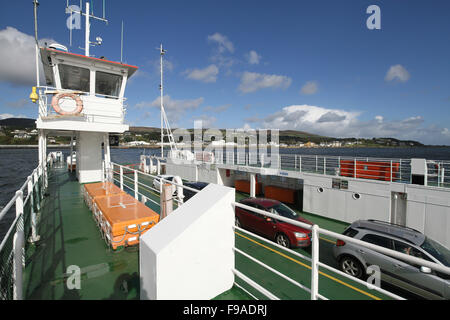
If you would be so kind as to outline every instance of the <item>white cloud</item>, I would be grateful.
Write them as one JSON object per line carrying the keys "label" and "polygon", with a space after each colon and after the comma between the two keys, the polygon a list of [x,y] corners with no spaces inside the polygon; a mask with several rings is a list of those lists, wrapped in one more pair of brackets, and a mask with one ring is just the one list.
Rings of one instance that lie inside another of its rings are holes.
{"label": "white cloud", "polygon": [[238,89],[243,93],[247,93],[254,92],[261,89],[268,88],[280,88],[285,89],[289,87],[292,81],[292,79],[286,76],[255,73],[246,71],[242,74],[241,81]]}
{"label": "white cloud", "polygon": [[0,114],[0,120],[11,118],[26,118],[26,116],[24,115],[15,115],[7,113],[2,113],[4,114]]}
{"label": "white cloud", "polygon": [[202,121],[202,128],[209,128],[213,127],[217,119],[217,118],[213,116],[202,115],[197,117],[196,117],[192,120],[197,121]]}
{"label": "white cloud", "polygon": [[252,50],[245,56],[250,64],[259,64],[261,59],[261,57],[256,51]]}
{"label": "white cloud", "polygon": [[245,119],[247,122],[256,123],[264,128],[273,129],[288,130],[286,129],[305,131],[310,133],[333,137],[354,137],[359,138],[390,137],[405,140],[415,140],[427,144],[443,144],[450,145],[450,132],[448,128],[444,128],[433,125],[425,126],[425,121],[422,116],[417,116],[411,117],[401,120],[385,120],[383,116],[377,115],[373,120],[360,120],[361,112],[355,111],[349,111],[338,109],[332,109],[307,105],[293,105],[285,107],[278,111],[263,118],[251,118]]}
{"label": "white cloud", "polygon": [[225,74],[227,75],[231,74],[230,68],[237,62],[231,55],[234,53],[235,49],[233,44],[226,36],[216,32],[214,34],[207,37],[208,41],[214,45],[214,50],[210,58],[210,60],[221,68],[225,68],[226,70]]}
{"label": "white cloud", "polygon": [[31,100],[29,99],[23,98],[18,100],[9,102],[6,103],[6,106],[14,108],[22,108],[26,106],[31,104]]}
{"label": "white cloud", "polygon": [[[150,60],[146,63],[149,65],[154,69],[154,73],[158,75],[160,74],[160,60],[159,58],[154,60]],[[170,60],[166,57],[164,57],[163,62],[163,67],[165,72],[168,71],[173,71],[175,68],[175,64]],[[132,76],[135,77],[136,77],[136,73],[138,73],[141,69],[136,70],[138,71]]]}
{"label": "white cloud", "polygon": [[[0,30],[0,82],[6,82],[15,85],[22,85],[27,86],[34,85],[36,81],[35,50],[35,43],[34,36],[28,35],[12,27],[6,27],[6,29]],[[40,78],[41,84],[45,84],[43,73],[42,63],[39,60],[40,68]],[[50,44],[56,41],[49,39],[43,39],[38,42],[40,43],[47,42]]]}
{"label": "white cloud", "polygon": [[1,120],[9,118],[14,118],[15,116],[11,114],[5,113],[1,114],[0,113],[0,118]]}
{"label": "white cloud", "polygon": [[216,65],[213,64],[203,69],[199,69],[187,70],[182,74],[186,74],[187,78],[190,79],[201,81],[207,83],[216,82],[218,73],[219,73],[219,70]]}
{"label": "white cloud", "polygon": [[385,79],[386,82],[394,81],[405,82],[409,80],[410,76],[409,72],[402,66],[398,64],[397,65],[391,66],[386,74]]}
{"label": "white cloud", "polygon": [[301,89],[301,93],[307,95],[311,95],[317,93],[318,89],[318,82],[316,81],[308,81]]}
{"label": "white cloud", "polygon": [[209,112],[220,113],[225,111],[232,105],[230,104],[224,104],[226,105],[221,105],[216,107],[210,106],[206,106],[203,110],[207,112]]}
{"label": "white cloud", "polygon": [[[190,110],[194,110],[198,108],[203,102],[205,98],[201,97],[196,99],[190,99],[180,100],[172,99],[169,95],[165,95],[163,98],[165,112],[170,122],[176,122],[184,115],[186,111]],[[134,106],[138,109],[149,108],[160,108],[161,100],[160,96],[151,102],[145,101],[139,103]]]}
{"label": "white cloud", "polygon": [[234,46],[232,42],[225,36],[217,32],[212,35],[208,35],[208,41],[215,43],[218,45],[218,50],[220,53],[224,53],[226,51],[233,53],[234,51]]}

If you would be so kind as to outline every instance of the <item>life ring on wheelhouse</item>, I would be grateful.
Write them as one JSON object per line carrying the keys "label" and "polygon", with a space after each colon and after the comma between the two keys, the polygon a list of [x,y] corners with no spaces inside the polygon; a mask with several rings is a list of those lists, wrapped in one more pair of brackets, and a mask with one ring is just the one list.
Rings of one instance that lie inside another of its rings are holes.
{"label": "life ring on wheelhouse", "polygon": [[[51,105],[55,111],[56,112],[61,115],[73,115],[80,114],[83,109],[83,103],[79,95],[78,95],[74,93],[59,93],[55,95],[54,95],[52,99]],[[70,111],[66,111],[62,110],[59,104],[59,100],[66,97],[73,99],[76,103],[76,107],[74,110]]]}

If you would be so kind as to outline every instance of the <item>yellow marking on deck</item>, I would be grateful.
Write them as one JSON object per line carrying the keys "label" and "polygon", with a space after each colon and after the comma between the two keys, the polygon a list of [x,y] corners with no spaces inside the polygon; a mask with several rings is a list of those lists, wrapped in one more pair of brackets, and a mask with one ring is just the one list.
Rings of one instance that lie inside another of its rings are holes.
{"label": "yellow marking on deck", "polygon": [[320,237],[320,239],[328,242],[334,244],[337,242],[326,238]]}
{"label": "yellow marking on deck", "polygon": [[[238,235],[244,238],[273,252],[278,254],[283,257],[296,263],[306,268],[311,269],[311,267],[285,254],[267,246],[260,243],[237,232],[234,232]],[[355,287],[347,283],[327,274],[321,271],[318,273],[330,279],[350,288],[367,296],[375,300],[380,300],[382,299],[369,293],[365,291]]]}
{"label": "yellow marking on deck", "polygon": [[[345,282],[327,274],[321,271],[318,273],[330,279],[350,288],[367,296],[375,300],[382,300],[382,299],[369,293],[365,291],[355,287]],[[238,235],[265,248],[271,251],[280,255],[285,258],[294,262],[309,269],[311,269],[311,267],[295,259],[274,249],[264,245],[239,233],[235,232]],[[147,187],[140,186],[141,188],[145,189],[156,196],[160,196],[157,194],[152,190],[145,188]],[[326,238],[320,237],[320,239],[334,244],[336,242]]]}

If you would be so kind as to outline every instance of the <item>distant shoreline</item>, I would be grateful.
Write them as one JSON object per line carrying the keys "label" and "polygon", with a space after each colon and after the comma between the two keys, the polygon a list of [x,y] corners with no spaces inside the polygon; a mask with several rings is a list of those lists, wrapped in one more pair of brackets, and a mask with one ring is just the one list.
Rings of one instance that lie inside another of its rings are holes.
{"label": "distant shoreline", "polygon": [[[352,146],[330,147],[322,147],[318,146],[312,147],[301,147],[297,146],[281,147],[277,147],[280,149],[341,149],[343,148],[348,149],[352,148],[356,149],[361,148],[424,148],[435,147],[446,148],[450,147],[445,145],[434,145],[412,146],[364,146],[358,145],[360,146]],[[38,145],[0,145],[0,149],[29,149],[38,148]],[[150,149],[159,149],[161,146],[111,146],[111,148],[118,149],[143,149],[141,148]],[[69,144],[65,145],[47,145],[47,148],[64,148],[62,149],[70,148]],[[227,148],[224,145],[223,148]],[[271,146],[266,146],[269,148]],[[245,147],[248,148],[248,146]]]}

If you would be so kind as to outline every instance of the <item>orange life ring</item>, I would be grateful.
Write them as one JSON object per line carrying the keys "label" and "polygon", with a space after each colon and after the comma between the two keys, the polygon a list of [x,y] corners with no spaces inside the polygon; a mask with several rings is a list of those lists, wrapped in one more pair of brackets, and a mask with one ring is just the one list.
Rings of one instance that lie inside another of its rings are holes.
{"label": "orange life ring", "polygon": [[[83,103],[79,95],[77,95],[73,93],[59,93],[55,95],[54,95],[51,103],[53,108],[58,114],[65,115],[73,115],[81,113],[83,109]],[[76,101],[76,108],[72,111],[63,111],[59,105],[59,100],[64,97],[68,97]]]}

